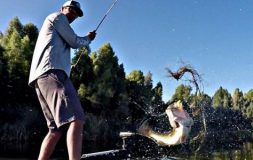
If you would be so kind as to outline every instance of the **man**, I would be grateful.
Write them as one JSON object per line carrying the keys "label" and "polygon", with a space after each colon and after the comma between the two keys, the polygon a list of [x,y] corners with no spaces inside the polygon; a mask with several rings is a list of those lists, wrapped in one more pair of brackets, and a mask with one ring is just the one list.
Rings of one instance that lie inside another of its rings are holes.
{"label": "man", "polygon": [[91,41],[95,39],[96,33],[94,32],[89,32],[86,36],[82,37],[76,35],[70,25],[77,17],[83,17],[83,12],[78,2],[72,0],[64,3],[60,11],[49,15],[45,20],[39,34],[33,56],[30,72],[29,81],[29,85],[35,87],[44,115],[46,119],[49,130],[42,143],[38,160],[44,160],[49,159],[54,150],[56,145],[65,130],[66,132],[67,145],[69,160],[79,160],[81,156],[82,144],[82,135],[84,120],[84,113],[77,94],[69,78],[71,67],[71,61],[70,48],[78,48],[88,46]]}

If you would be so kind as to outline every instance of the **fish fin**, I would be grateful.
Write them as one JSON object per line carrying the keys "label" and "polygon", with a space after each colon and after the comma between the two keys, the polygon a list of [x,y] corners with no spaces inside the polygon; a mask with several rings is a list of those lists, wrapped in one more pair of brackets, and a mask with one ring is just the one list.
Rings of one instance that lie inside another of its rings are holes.
{"label": "fish fin", "polygon": [[145,136],[149,137],[149,136],[151,130],[147,123],[149,122],[145,122],[138,128],[137,132],[142,135]]}

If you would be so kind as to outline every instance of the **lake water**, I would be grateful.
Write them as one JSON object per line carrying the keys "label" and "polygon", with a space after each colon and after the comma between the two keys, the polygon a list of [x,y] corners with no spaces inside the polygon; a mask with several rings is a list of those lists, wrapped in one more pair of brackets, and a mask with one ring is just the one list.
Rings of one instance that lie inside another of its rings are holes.
{"label": "lake water", "polygon": [[[160,160],[169,160],[173,159],[184,160],[253,160],[253,142],[246,142],[239,146],[241,147],[234,149],[228,149],[230,150],[224,149],[218,150],[210,152],[204,151],[206,152],[201,152],[191,153],[187,155],[173,155],[173,157],[172,158],[167,155],[161,155],[157,157],[155,155],[150,158],[146,158],[141,156],[140,154],[140,158],[131,158],[128,160],[145,160],[149,159]],[[31,155],[29,156],[30,158],[27,158],[21,155],[18,151],[17,154],[13,151],[8,154],[5,151],[4,155],[2,152],[3,150],[2,149],[0,156],[0,160],[27,160],[34,159],[36,158],[31,158]],[[52,160],[62,160],[67,158],[56,158],[60,156],[58,155]],[[18,154],[20,154],[20,156],[14,156]],[[33,152],[32,149],[31,152]]]}
{"label": "lake water", "polygon": [[[199,153],[195,153],[185,156],[179,156],[176,158],[184,160],[253,160],[253,142],[246,142],[240,147],[242,148],[227,150],[219,150],[212,152]],[[168,160],[171,158],[167,158],[166,156],[164,157],[162,157],[161,160]]]}

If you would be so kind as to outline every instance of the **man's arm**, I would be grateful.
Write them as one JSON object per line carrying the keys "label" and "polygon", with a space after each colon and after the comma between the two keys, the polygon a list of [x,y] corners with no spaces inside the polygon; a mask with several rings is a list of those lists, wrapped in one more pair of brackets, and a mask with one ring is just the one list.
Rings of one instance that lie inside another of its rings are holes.
{"label": "man's arm", "polygon": [[71,27],[65,15],[61,14],[59,14],[52,22],[53,26],[61,37],[69,44],[71,48],[78,48],[88,46],[90,43],[95,37],[91,36],[93,35],[92,32],[89,32],[86,36],[82,37],[76,35],[74,31]]}

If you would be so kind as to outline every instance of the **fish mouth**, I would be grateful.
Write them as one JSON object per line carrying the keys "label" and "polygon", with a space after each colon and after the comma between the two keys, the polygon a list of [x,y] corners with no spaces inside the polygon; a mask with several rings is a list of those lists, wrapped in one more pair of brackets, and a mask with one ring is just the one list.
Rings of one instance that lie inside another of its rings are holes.
{"label": "fish mouth", "polygon": [[179,128],[180,126],[178,122],[176,121],[175,120],[176,128]]}

